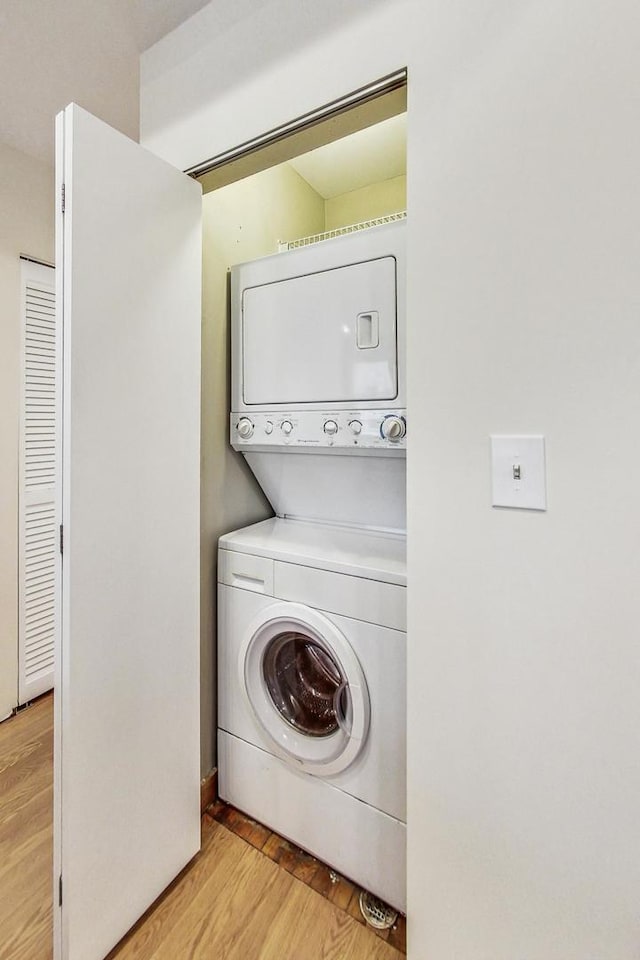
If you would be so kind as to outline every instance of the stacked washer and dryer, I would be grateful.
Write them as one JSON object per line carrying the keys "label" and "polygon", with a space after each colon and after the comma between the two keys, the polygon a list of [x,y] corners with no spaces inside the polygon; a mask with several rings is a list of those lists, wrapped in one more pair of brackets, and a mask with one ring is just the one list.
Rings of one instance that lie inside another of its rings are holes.
{"label": "stacked washer and dryer", "polygon": [[276,517],[223,536],[219,543],[219,796],[321,859],[396,908],[405,911],[406,788],[405,783],[406,701],[405,685],[406,625],[405,223],[400,221],[240,265],[231,270],[232,338],[232,391],[231,442],[244,456],[274,508]]}

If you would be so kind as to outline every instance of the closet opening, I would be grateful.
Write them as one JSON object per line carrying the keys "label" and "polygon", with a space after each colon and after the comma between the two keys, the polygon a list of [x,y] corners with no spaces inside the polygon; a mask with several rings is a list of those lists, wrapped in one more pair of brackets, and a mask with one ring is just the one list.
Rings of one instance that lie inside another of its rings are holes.
{"label": "closet opening", "polygon": [[[202,774],[206,779],[221,763],[216,744],[220,705],[215,691],[227,684],[223,675],[218,675],[218,591],[222,576],[217,563],[219,537],[274,516],[274,508],[242,455],[231,446],[229,413],[232,408],[231,385],[231,271],[236,265],[294,251],[406,218],[406,124],[407,94],[405,72],[381,82],[375,95],[355,96],[241,146],[188,171],[203,187],[203,234],[201,554],[201,694]],[[362,338],[374,344],[374,316],[362,314]]]}

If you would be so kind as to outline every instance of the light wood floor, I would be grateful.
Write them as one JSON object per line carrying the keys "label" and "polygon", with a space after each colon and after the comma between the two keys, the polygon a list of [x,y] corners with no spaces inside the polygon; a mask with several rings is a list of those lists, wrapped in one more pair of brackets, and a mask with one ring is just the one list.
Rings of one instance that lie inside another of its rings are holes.
{"label": "light wood floor", "polygon": [[[203,817],[203,849],[127,937],[110,954],[108,960],[403,960],[403,955],[329,901],[208,816]],[[52,956],[51,885],[52,863],[52,698],[48,696],[0,726],[0,960],[49,960]]]}
{"label": "light wood floor", "polygon": [[0,724],[0,960],[48,960],[52,954],[52,770],[53,728],[52,697],[48,696],[39,700],[31,707]]}

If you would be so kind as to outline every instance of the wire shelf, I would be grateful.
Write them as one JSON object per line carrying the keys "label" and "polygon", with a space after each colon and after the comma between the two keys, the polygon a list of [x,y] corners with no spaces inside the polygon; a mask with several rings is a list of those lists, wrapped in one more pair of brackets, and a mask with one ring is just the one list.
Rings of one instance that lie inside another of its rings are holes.
{"label": "wire shelf", "polygon": [[405,210],[342,227],[290,241],[278,241],[278,253],[304,247],[348,234],[397,221],[406,219],[408,214]]}

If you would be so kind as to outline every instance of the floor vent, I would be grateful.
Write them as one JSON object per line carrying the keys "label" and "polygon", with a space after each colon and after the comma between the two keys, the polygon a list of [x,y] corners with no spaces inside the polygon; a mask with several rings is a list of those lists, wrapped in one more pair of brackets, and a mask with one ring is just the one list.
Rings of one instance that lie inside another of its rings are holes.
{"label": "floor vent", "polygon": [[367,924],[379,930],[390,929],[396,922],[399,914],[391,907],[368,892],[362,890],[359,900],[360,911]]}

